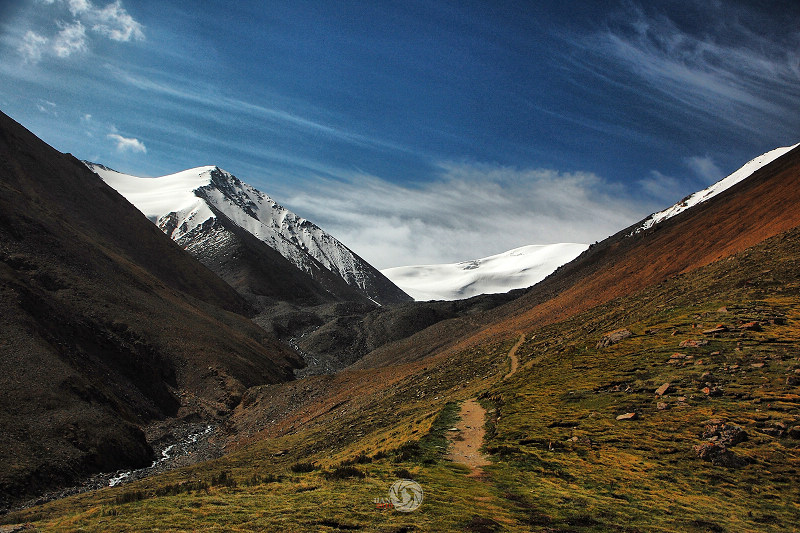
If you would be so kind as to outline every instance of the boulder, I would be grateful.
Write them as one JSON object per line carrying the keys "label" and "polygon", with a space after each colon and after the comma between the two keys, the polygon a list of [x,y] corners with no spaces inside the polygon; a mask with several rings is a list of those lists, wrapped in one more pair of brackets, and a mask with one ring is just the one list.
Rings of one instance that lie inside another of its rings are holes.
{"label": "boulder", "polygon": [[625,328],[621,328],[605,334],[599,342],[598,341],[597,348],[599,349],[609,347],[627,338],[632,336],[632,332]]}
{"label": "boulder", "polygon": [[695,446],[694,450],[697,457],[703,460],[708,461],[717,466],[732,468],[743,466],[747,462],[738,456],[724,445],[718,442],[706,442]]}
{"label": "boulder", "polygon": [[688,339],[683,341],[678,346],[682,348],[687,348],[687,347],[691,348],[700,347],[709,344],[707,340]]}
{"label": "boulder", "polygon": [[762,331],[762,327],[759,322],[755,321],[746,323],[740,325],[738,329],[742,330],[757,331]]}
{"label": "boulder", "polygon": [[702,437],[709,440],[716,439],[717,443],[730,447],[732,447],[747,440],[748,436],[745,430],[738,426],[726,423],[719,419],[712,419],[707,421]]}
{"label": "boulder", "polygon": [[655,394],[658,396],[662,396],[669,390],[670,384],[671,383],[663,383],[657,390],[656,388]]}

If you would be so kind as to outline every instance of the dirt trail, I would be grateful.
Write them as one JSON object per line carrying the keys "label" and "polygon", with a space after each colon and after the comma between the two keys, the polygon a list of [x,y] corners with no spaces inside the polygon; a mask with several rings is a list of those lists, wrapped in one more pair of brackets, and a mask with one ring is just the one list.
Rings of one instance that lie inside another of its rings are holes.
{"label": "dirt trail", "polygon": [[520,337],[516,344],[512,347],[508,354],[511,361],[511,367],[509,373],[504,376],[503,380],[507,379],[513,375],[518,369],[519,361],[516,353],[519,347],[524,343],[525,339],[525,335],[523,332]]}
{"label": "dirt trail", "polygon": [[480,474],[479,469],[491,463],[479,450],[483,443],[485,432],[484,426],[486,411],[474,398],[464,402],[460,411],[461,420],[456,425],[457,431],[452,431],[449,437],[452,443],[451,450],[447,457],[452,461],[467,465],[473,470],[472,475]]}
{"label": "dirt trail", "polygon": [[[473,398],[463,402],[459,415],[460,419],[448,436],[452,444],[448,459],[468,466],[473,470],[470,475],[479,476],[482,472],[480,468],[489,464],[488,458],[483,454],[479,450],[483,444],[485,433],[484,425],[487,411],[478,403],[477,399]],[[521,334],[519,339],[507,354],[511,360],[511,371],[502,378],[507,379],[518,370],[519,362],[516,353],[525,340],[525,335]]]}

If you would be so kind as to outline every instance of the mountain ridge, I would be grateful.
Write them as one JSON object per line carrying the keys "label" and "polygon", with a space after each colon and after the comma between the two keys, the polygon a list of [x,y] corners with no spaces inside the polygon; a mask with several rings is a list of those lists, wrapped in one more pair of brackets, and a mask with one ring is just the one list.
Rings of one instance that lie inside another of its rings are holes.
{"label": "mountain ridge", "polygon": [[336,239],[314,224],[283,207],[267,195],[216,166],[199,167],[155,178],[142,178],[118,172],[101,165],[85,162],[88,167],[125,196],[174,240],[182,242],[183,248],[192,248],[192,240],[184,238],[196,228],[217,216],[212,208],[224,214],[230,222],[250,233],[278,252],[298,268],[316,280],[330,285],[330,280],[319,274],[320,267],[329,271],[378,305],[408,301],[412,299],[368,263]]}

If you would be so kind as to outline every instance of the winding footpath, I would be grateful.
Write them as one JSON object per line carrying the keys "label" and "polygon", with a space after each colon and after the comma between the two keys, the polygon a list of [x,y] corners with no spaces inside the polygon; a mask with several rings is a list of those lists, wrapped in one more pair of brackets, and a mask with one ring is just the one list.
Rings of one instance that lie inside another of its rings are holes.
{"label": "winding footpath", "polygon": [[[482,475],[482,467],[491,464],[486,455],[480,452],[486,432],[484,427],[486,416],[486,411],[478,402],[476,398],[471,398],[462,404],[459,415],[460,420],[448,436],[451,443],[450,451],[447,456],[448,460],[468,466],[471,470],[470,476],[478,477]],[[519,363],[516,354],[517,350],[525,340],[525,335],[521,334],[520,338],[508,353],[511,363],[510,372],[504,376],[503,380],[508,379],[519,369]]]}
{"label": "winding footpath", "polygon": [[503,380],[507,379],[517,372],[519,365],[519,361],[516,353],[519,347],[524,343],[525,339],[525,335],[523,332],[520,337],[516,344],[512,347],[508,354],[511,362],[510,372],[504,376]]}

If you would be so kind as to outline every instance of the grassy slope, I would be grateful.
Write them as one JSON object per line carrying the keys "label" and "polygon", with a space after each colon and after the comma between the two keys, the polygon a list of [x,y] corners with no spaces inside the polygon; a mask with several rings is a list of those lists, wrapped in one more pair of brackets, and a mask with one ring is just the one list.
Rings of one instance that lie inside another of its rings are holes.
{"label": "grassy slope", "polygon": [[[244,530],[481,531],[675,531],[785,531],[793,529],[799,517],[800,441],[761,432],[777,424],[800,425],[800,388],[786,384],[800,364],[800,230],[793,230],[737,255],[554,324],[526,332],[528,340],[519,348],[520,370],[505,382],[498,379],[509,369],[506,354],[518,336],[511,331],[506,341],[444,358],[432,358],[397,370],[398,379],[385,385],[368,371],[334,378],[362,384],[355,397],[340,405],[319,403],[313,416],[295,418],[295,428],[273,426],[258,440],[221,459],[124,486],[65,499],[4,517],[5,522],[33,521],[44,530]],[[453,422],[455,402],[477,395],[483,399],[490,413],[487,448],[493,460],[483,479],[467,477],[465,468],[443,461],[444,433]],[[697,459],[692,452],[709,418],[725,418],[748,431],[749,439],[731,449],[750,463],[734,470]],[[426,490],[424,504],[411,514],[376,509],[373,500],[385,496],[391,483],[410,474]],[[763,331],[732,330],[714,337],[700,333],[721,323],[733,327],[755,319],[763,323]],[[595,347],[604,333],[626,326],[634,335],[607,349]],[[352,461],[366,477],[336,479],[330,475]],[[709,371],[723,394],[712,398],[702,392]],[[710,343],[698,348],[679,348],[681,340],[703,338]],[[313,472],[294,472],[292,464],[314,462]],[[615,421],[616,414],[637,411],[639,420]],[[654,390],[667,381],[673,385],[663,398],[656,398]],[[687,355],[676,364],[666,363],[675,352]]]}

